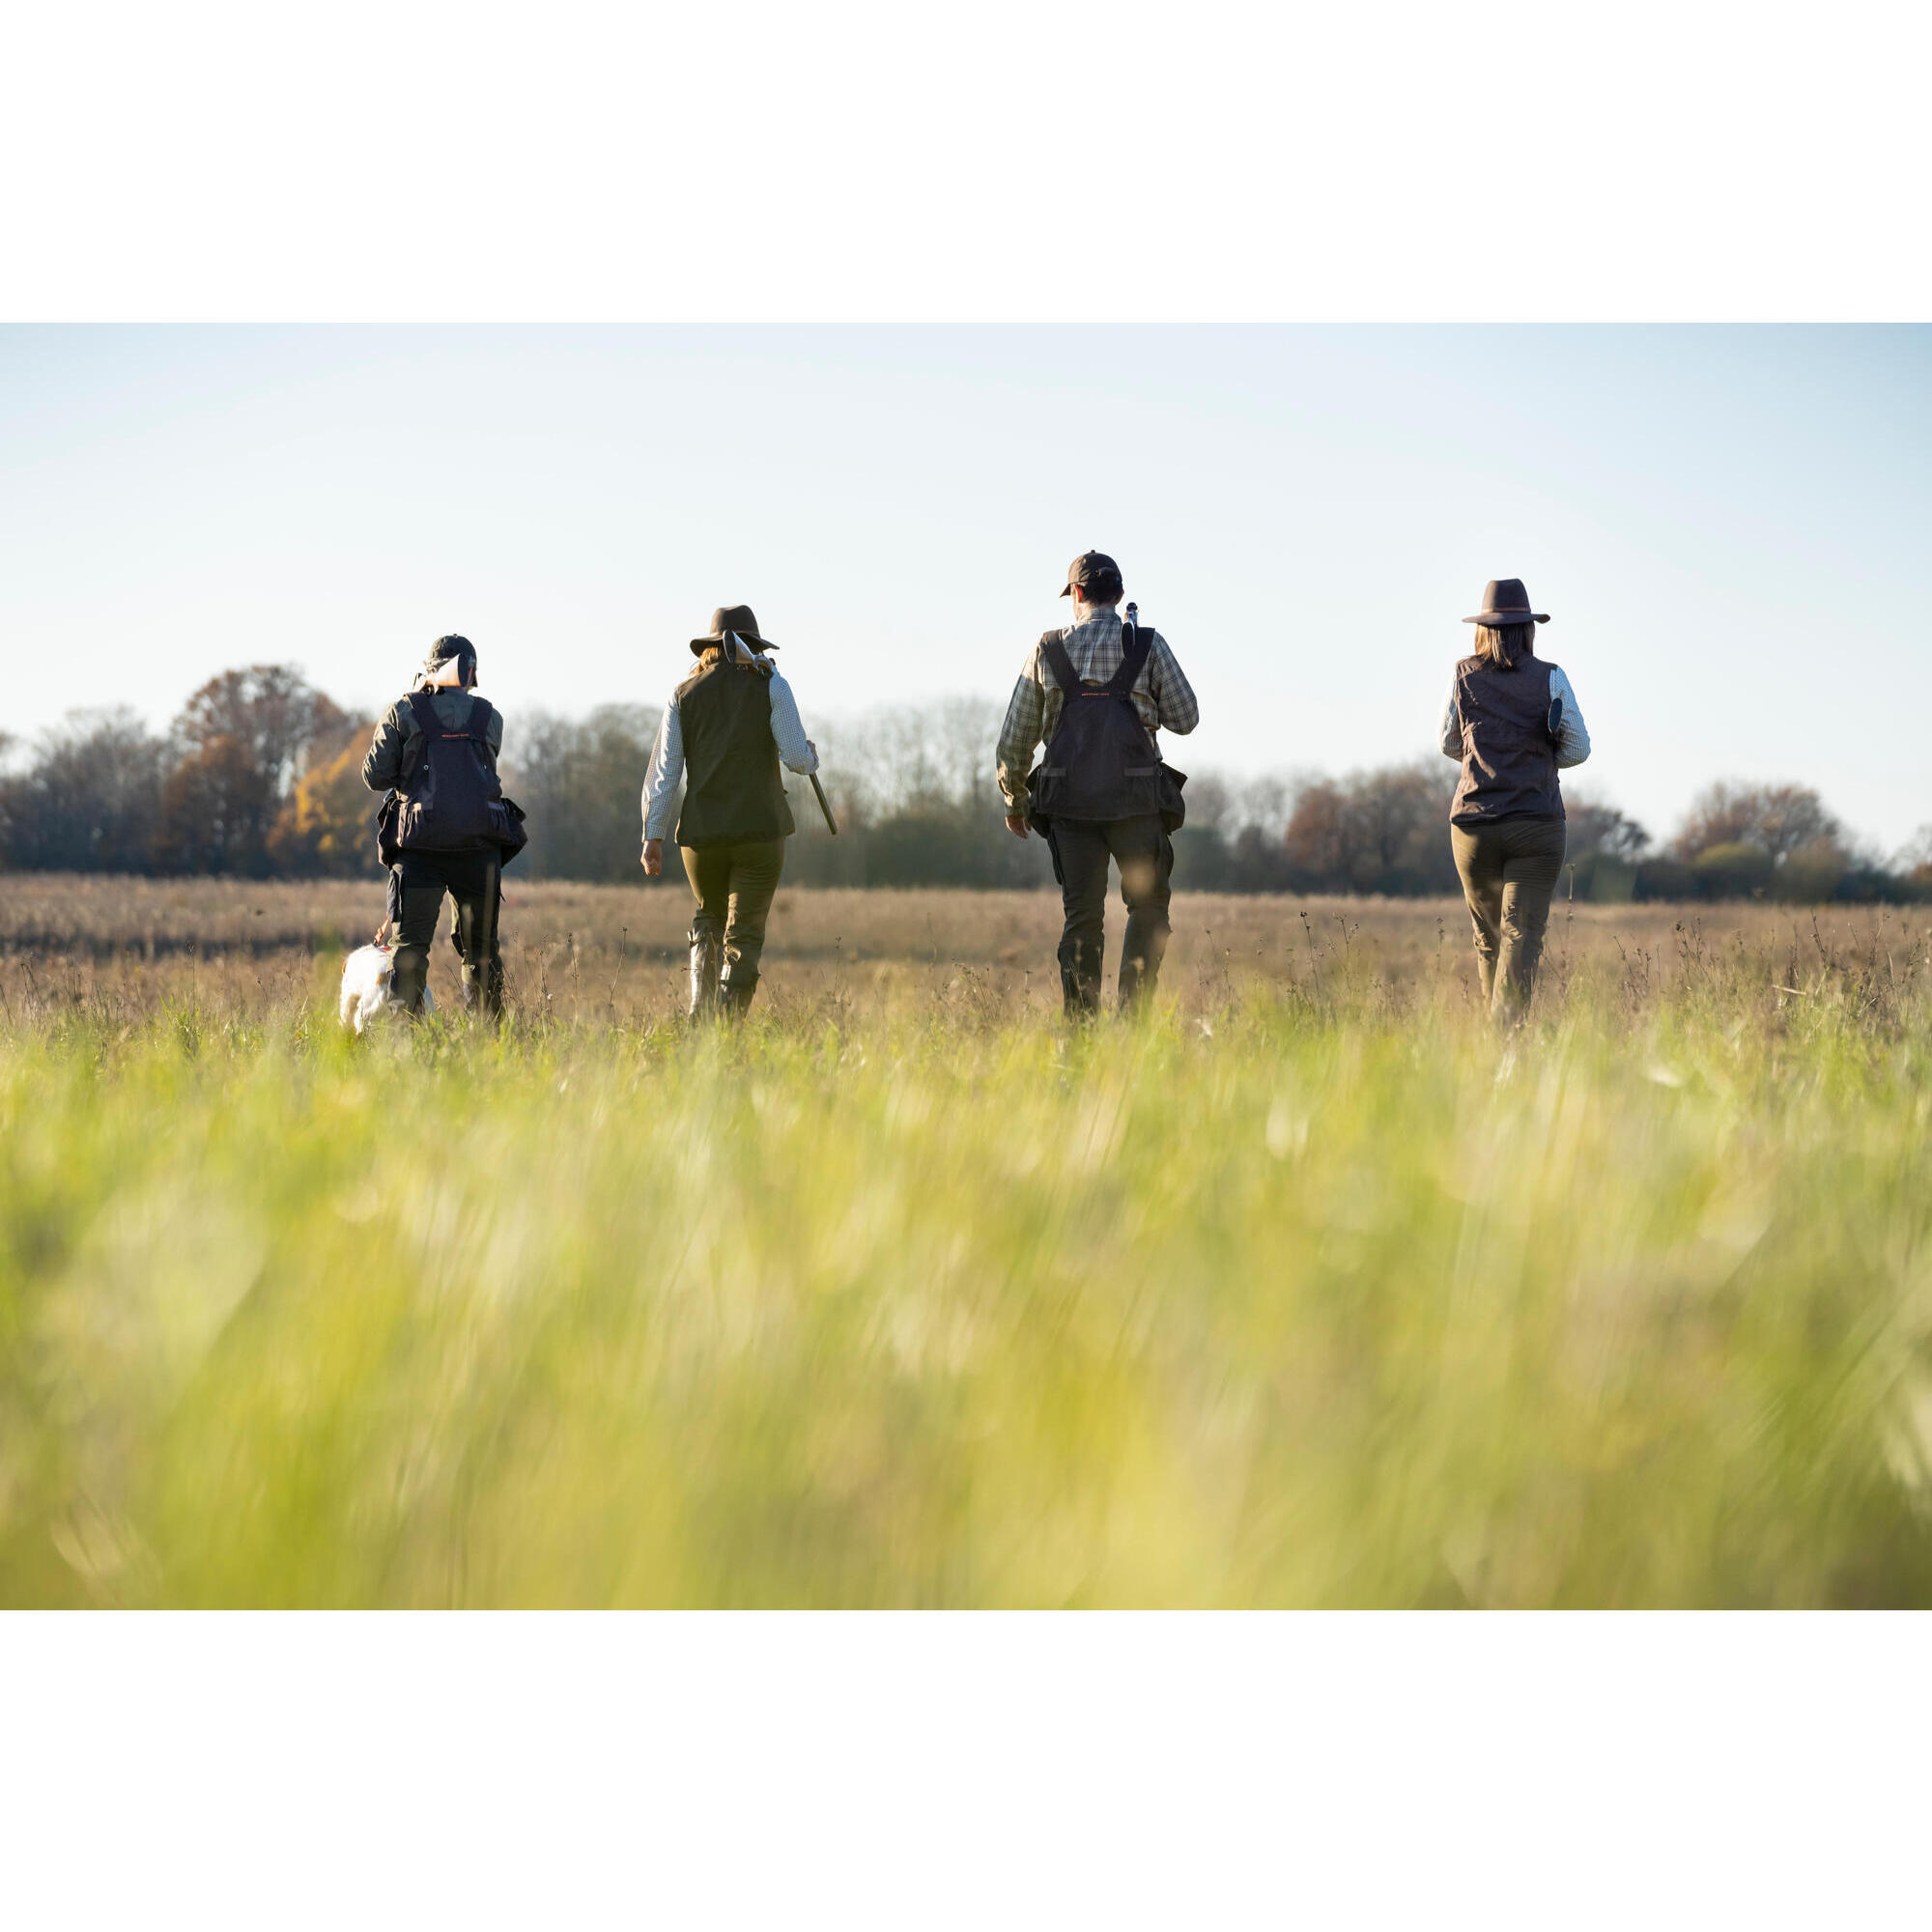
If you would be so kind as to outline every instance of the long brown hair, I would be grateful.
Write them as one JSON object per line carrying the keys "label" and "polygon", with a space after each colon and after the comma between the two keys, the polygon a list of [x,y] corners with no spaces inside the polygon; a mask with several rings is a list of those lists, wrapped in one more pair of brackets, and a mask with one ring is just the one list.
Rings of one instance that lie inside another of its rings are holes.
{"label": "long brown hair", "polygon": [[1498,669],[1507,671],[1517,669],[1521,660],[1534,654],[1535,623],[1527,622],[1492,627],[1479,625],[1475,630],[1474,655]]}

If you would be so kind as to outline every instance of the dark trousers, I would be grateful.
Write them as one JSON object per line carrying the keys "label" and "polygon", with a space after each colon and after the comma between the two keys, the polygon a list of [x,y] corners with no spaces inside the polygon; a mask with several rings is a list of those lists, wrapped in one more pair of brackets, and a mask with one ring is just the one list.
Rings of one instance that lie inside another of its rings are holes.
{"label": "dark trousers", "polygon": [[1492,1018],[1507,1025],[1520,1021],[1530,1006],[1551,901],[1566,855],[1567,830],[1562,817],[1539,814],[1507,818],[1467,827],[1451,825],[1452,849],[1472,920],[1483,999]]}
{"label": "dark trousers", "polygon": [[679,848],[697,906],[689,936],[695,952],[722,948],[721,988],[727,1004],[740,1012],[749,1007],[756,986],[768,915],[781,877],[784,857],[784,838]]}
{"label": "dark trousers", "polygon": [[430,952],[445,892],[454,900],[456,917],[451,941],[461,963],[464,1010],[500,1016],[504,984],[497,931],[501,899],[499,857],[495,850],[477,853],[405,853],[390,873],[388,904],[394,952],[393,994],[412,1013],[420,1010],[426,985]]}
{"label": "dark trousers", "polygon": [[1151,813],[1105,823],[1054,820],[1049,831],[1056,870],[1064,891],[1065,927],[1059,952],[1065,1009],[1070,1014],[1091,1013],[1098,1009],[1104,940],[1104,914],[1110,857],[1118,863],[1127,918],[1120,969],[1120,1001],[1123,1009],[1152,995],[1170,931],[1168,913],[1174,847],[1158,814]]}

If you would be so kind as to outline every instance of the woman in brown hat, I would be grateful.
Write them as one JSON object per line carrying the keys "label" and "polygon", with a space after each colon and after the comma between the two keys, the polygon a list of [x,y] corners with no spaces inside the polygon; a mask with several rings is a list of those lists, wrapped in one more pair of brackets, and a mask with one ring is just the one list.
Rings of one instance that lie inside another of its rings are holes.
{"label": "woman in brown hat", "polygon": [[791,691],[768,656],[777,646],[762,638],[750,606],[715,610],[708,635],[690,640],[697,665],[674,692],[662,719],[642,791],[644,871],[653,877],[662,871],[664,838],[673,830],[696,906],[690,933],[691,1016],[746,1013],[757,986],[766,922],[783,867],[785,838],[795,830],[781,773],[781,762],[802,776],[818,771],[816,750],[806,736]]}
{"label": "woman in brown hat", "polygon": [[1520,1024],[1529,1006],[1554,888],[1563,867],[1567,840],[1558,771],[1588,759],[1591,741],[1563,669],[1535,656],[1535,628],[1549,616],[1534,611],[1521,580],[1496,580],[1486,585],[1480,613],[1463,620],[1476,626],[1474,654],[1459,661],[1442,724],[1439,748],[1463,766],[1451,810],[1451,844],[1472,921],[1483,996],[1492,1018],[1504,1024]]}

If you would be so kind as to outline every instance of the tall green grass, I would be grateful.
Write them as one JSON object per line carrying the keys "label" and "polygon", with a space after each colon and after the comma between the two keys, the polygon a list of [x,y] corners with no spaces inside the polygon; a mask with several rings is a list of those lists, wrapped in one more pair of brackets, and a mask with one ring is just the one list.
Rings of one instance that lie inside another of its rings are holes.
{"label": "tall green grass", "polygon": [[1225,986],[1205,1011],[1074,1035],[960,1008],[861,1017],[833,1003],[724,1031],[522,1026],[498,1038],[447,1023],[345,1042],[314,1004],[252,1024],[182,1007],[120,1027],[80,1010],[14,1022],[0,1037],[0,1600],[15,1605],[1761,1605],[1932,1603],[1932,1021],[1921,962],[1816,961],[1805,984],[1774,955],[1703,959],[1687,951],[1665,991],[1627,974],[1559,986],[1512,1048],[1436,988]]}

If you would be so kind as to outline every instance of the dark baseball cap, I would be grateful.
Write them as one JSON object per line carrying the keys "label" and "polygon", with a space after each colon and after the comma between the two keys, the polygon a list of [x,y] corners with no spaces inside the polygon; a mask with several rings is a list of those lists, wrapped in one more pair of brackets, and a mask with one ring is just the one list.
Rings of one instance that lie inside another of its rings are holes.
{"label": "dark baseball cap", "polygon": [[426,661],[426,668],[432,670],[452,658],[465,658],[473,664],[476,657],[475,647],[467,638],[455,633],[438,639],[430,648]]}
{"label": "dark baseball cap", "polygon": [[1117,601],[1123,589],[1123,581],[1120,568],[1113,558],[1099,552],[1091,550],[1081,554],[1068,567],[1066,583],[1060,595],[1068,595],[1077,587],[1083,594],[1084,601],[1102,604]]}

